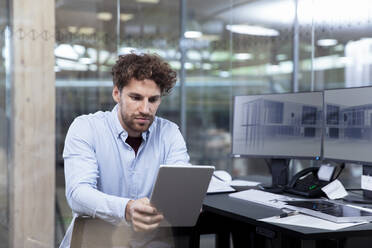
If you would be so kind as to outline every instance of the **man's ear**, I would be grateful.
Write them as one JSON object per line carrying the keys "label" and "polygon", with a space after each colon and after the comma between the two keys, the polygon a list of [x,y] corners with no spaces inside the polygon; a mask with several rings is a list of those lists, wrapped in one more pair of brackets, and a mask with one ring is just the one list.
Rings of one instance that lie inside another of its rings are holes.
{"label": "man's ear", "polygon": [[115,102],[118,103],[120,102],[120,92],[117,86],[114,86],[112,93],[112,96]]}

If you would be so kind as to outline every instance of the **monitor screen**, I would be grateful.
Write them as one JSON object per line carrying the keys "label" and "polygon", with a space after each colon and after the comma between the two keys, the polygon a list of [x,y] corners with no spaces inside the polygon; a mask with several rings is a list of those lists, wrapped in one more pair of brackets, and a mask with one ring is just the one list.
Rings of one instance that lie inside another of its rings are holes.
{"label": "monitor screen", "polygon": [[232,151],[233,155],[241,155],[259,157],[284,158],[305,158],[318,159],[321,155],[322,124],[323,112],[323,96],[322,92],[309,92],[307,93],[298,93],[278,94],[260,95],[236,96],[234,100],[233,132]]}
{"label": "monitor screen", "polygon": [[328,90],[324,90],[325,122],[324,145],[324,159],[342,160],[352,162],[358,162],[372,165],[372,87],[362,87],[360,88],[351,88]]}

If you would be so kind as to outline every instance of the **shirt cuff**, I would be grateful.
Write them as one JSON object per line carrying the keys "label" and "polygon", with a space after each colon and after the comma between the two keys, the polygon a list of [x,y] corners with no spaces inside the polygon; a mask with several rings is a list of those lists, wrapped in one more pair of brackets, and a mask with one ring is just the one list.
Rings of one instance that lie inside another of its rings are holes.
{"label": "shirt cuff", "polygon": [[122,210],[123,215],[122,219],[122,223],[128,226],[131,226],[131,222],[128,222],[126,219],[126,209],[127,205],[130,200],[129,198],[124,198],[123,201],[124,199],[123,208],[123,212]]}

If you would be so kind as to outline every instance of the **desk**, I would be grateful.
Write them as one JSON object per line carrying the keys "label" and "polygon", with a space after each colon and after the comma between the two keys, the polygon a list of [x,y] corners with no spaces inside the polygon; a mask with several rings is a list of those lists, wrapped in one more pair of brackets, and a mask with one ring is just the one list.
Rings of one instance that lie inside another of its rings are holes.
{"label": "desk", "polygon": [[[320,229],[286,225],[263,222],[256,220],[259,219],[278,215],[282,212],[280,210],[259,204],[229,197],[228,194],[217,194],[213,195],[207,195],[204,201],[203,208],[206,212],[210,212],[216,214],[226,217],[239,223],[248,225],[255,226],[258,233],[264,233],[275,236],[275,247],[281,247],[285,236],[287,237],[299,240],[302,248],[311,248],[316,247],[316,240],[335,240],[337,244],[337,247],[343,247],[347,238],[356,237],[372,237],[372,223],[365,224],[351,227],[335,231]],[[365,247],[371,247],[370,243]],[[353,246],[358,248],[361,246]]]}

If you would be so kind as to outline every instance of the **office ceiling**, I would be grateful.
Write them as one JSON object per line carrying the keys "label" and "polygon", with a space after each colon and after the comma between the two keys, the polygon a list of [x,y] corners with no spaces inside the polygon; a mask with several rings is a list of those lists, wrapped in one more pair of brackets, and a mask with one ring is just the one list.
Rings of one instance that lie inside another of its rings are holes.
{"label": "office ceiling", "polygon": [[[271,28],[291,30],[293,26],[294,10],[294,0],[238,0],[234,1],[218,0],[187,0],[187,12],[189,21],[196,21],[211,32],[221,32],[221,28],[216,28],[216,24],[224,27],[228,23],[258,25]],[[332,36],[338,39],[347,41],[353,37],[372,36],[371,19],[371,8],[363,5],[366,0],[345,1],[330,1],[299,1],[299,20],[301,27],[301,31],[308,33],[311,28],[311,24],[315,23],[315,30],[319,35]],[[140,30],[139,34],[143,35],[147,32],[154,34],[164,32],[168,34],[177,33],[179,29],[180,1],[174,0],[161,0],[157,3],[144,3],[139,0],[120,0],[121,14],[129,14],[133,16],[128,20],[121,22],[122,28],[128,27],[127,31],[135,34],[135,30]],[[56,0],[56,6],[57,30],[63,30],[70,26],[83,27],[92,27],[96,30],[106,30],[112,33],[116,28],[117,0]],[[108,12],[112,15],[111,20],[105,21],[99,20],[96,15],[101,12]],[[317,10],[313,19],[311,15],[311,2],[315,2]],[[332,26],[331,32],[322,32],[322,28],[328,25]]]}

